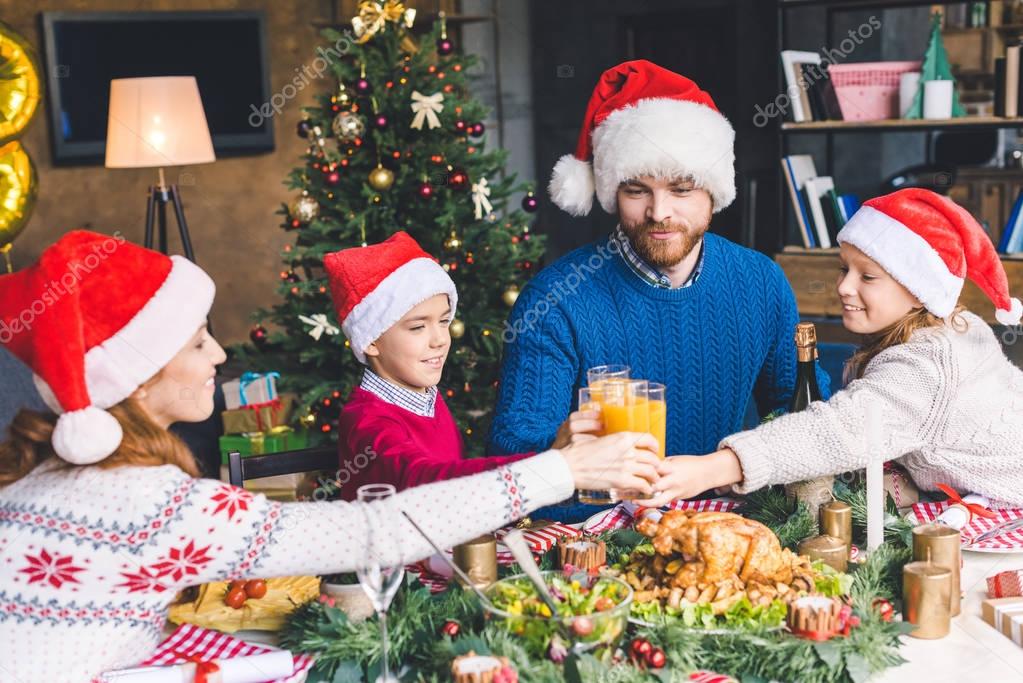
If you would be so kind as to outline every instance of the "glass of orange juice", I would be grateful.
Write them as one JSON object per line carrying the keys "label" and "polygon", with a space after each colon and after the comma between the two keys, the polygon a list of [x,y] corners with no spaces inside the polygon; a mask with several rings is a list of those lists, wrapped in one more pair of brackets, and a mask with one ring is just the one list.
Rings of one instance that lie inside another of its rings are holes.
{"label": "glass of orange juice", "polygon": [[631,369],[628,365],[613,365],[602,365],[591,368],[587,371],[587,383],[590,388],[598,388],[600,384],[604,381],[612,379],[629,379],[630,375]]}
{"label": "glass of orange juice", "polygon": [[[579,393],[578,411],[601,411],[601,405],[599,399],[601,392],[599,388],[581,387]],[[591,505],[607,505],[615,502],[609,491],[580,489],[576,491],[579,502]],[[606,432],[602,431],[595,433],[595,436],[603,436]]]}
{"label": "glass of orange juice", "polygon": [[647,387],[647,405],[649,413],[649,432],[657,439],[659,446],[658,456],[662,459],[666,458],[666,420],[667,414],[666,391],[665,385],[660,383],[648,382]]}

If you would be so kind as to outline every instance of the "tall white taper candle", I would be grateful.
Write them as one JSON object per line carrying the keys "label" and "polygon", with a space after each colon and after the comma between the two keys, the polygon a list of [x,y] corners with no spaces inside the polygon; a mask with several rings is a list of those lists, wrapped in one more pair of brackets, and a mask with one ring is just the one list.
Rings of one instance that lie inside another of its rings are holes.
{"label": "tall white taper candle", "polygon": [[866,490],[867,520],[867,551],[872,552],[884,542],[884,518],[885,514],[884,497],[884,476],[883,472],[884,454],[884,441],[882,423],[883,419],[879,404],[873,403],[866,406],[866,416],[865,432],[867,439]]}

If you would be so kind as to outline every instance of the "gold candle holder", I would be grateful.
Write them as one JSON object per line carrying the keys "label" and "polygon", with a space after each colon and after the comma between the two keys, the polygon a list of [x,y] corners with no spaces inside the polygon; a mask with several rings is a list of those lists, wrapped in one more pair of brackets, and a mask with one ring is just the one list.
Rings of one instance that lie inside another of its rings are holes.
{"label": "gold candle holder", "polygon": [[949,634],[951,621],[950,606],[950,597],[952,585],[952,574],[950,569],[928,562],[917,562],[906,563],[903,573],[904,619],[918,628],[908,634],[920,639],[936,639],[944,637]]}
{"label": "gold candle holder", "polygon": [[852,542],[852,523],[851,506],[845,502],[834,500],[820,506],[820,524],[822,534],[840,538],[851,548]]}
{"label": "gold candle holder", "polygon": [[798,554],[807,556],[812,560],[820,560],[840,572],[844,572],[848,569],[849,547],[842,539],[828,535],[820,535],[806,539],[799,543],[797,550]]}
{"label": "gold candle holder", "polygon": [[953,618],[961,613],[961,582],[960,573],[962,561],[960,532],[954,528],[939,524],[932,524],[919,525],[912,530],[913,540],[913,559],[917,561],[925,561],[930,557],[932,564],[949,569],[951,573],[950,604],[950,614]]}
{"label": "gold candle holder", "polygon": [[[493,535],[487,534],[462,544],[453,547],[453,562],[466,573],[471,581],[479,587],[485,587],[497,580],[498,573],[497,566],[497,542]],[[462,580],[458,578],[460,584]]]}

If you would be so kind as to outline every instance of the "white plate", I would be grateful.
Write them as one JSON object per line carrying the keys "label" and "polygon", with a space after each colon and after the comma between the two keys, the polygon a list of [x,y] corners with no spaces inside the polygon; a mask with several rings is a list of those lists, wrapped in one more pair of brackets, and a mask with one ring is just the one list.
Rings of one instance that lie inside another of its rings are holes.
{"label": "white plate", "polygon": [[1017,548],[992,548],[970,547],[964,545],[961,549],[965,552],[991,553],[994,554],[1017,554],[1023,551],[1023,549]]}

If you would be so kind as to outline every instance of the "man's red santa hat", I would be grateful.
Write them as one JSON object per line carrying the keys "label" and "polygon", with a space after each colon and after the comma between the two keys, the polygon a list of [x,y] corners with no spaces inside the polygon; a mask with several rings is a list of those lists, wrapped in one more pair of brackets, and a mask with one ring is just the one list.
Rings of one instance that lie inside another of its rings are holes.
{"label": "man's red santa hat", "polygon": [[119,447],[123,434],[119,422],[105,410],[121,402],[160,371],[204,325],[215,294],[214,282],[197,266],[180,256],[167,256],[116,238],[88,231],[72,231],[44,251],[36,264],[12,274],[0,276],[0,342],[34,371],[34,381],[45,403],[59,415],[51,440],[56,455],[73,464],[91,464],[104,459]]}
{"label": "man's red santa hat", "polygon": [[966,278],[972,280],[995,304],[997,321],[1008,326],[1020,324],[1023,306],[1018,298],[1010,297],[1005,270],[988,235],[969,212],[948,198],[925,189],[907,188],[865,202],[838,234],[838,242],[853,245],[874,261],[915,296],[928,311],[941,318],[949,317],[957,304]]}
{"label": "man's red santa hat", "polygon": [[405,232],[399,231],[380,244],[348,249],[326,255],[324,261],[337,317],[355,355],[361,363],[366,363],[365,350],[415,306],[438,294],[447,294],[452,318],[456,314],[457,296],[455,285],[446,271]]}
{"label": "man's red santa hat", "polygon": [[549,189],[553,202],[572,215],[584,215],[590,212],[594,191],[605,212],[615,213],[617,209],[617,189],[622,182],[641,176],[651,176],[663,179],[688,178],[711,195],[715,212],[725,209],[735,199],[734,131],[730,123],[717,109],[711,97],[691,80],[645,60],[636,60],[623,63],[603,73],[589,101],[575,153],[563,156],[555,165]]}

